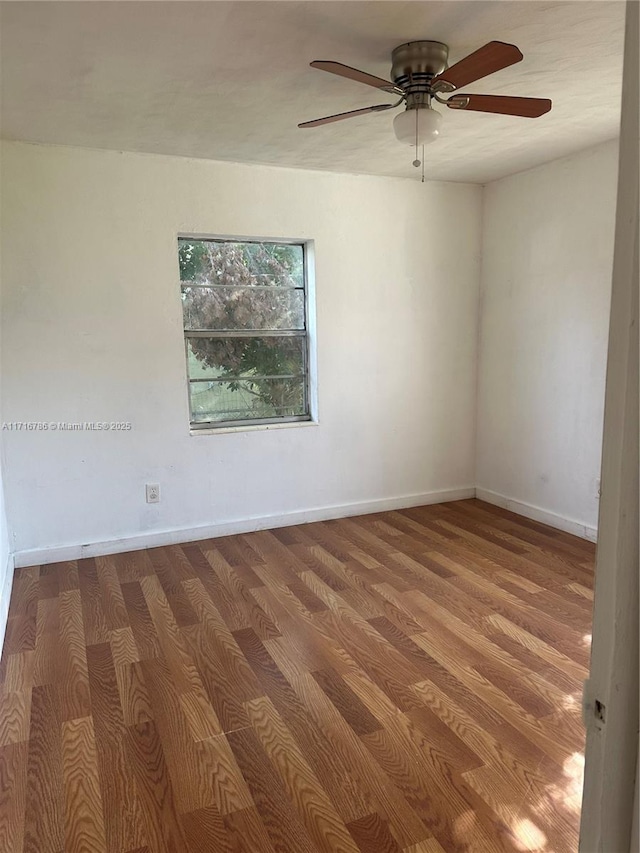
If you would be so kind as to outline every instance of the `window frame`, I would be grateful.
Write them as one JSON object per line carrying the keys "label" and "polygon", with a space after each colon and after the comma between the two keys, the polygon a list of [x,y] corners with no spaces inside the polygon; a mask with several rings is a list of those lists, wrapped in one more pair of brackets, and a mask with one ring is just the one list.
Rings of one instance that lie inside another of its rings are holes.
{"label": "window frame", "polygon": [[[303,290],[304,326],[301,330],[253,329],[231,330],[186,330],[184,322],[184,314],[181,301],[182,324],[185,358],[185,370],[187,401],[187,413],[190,435],[196,435],[245,430],[317,425],[315,366],[315,313],[314,244],[312,240],[291,238],[255,237],[184,233],[177,234],[177,250],[181,241],[190,240],[199,242],[264,244],[301,246],[303,256],[303,288],[293,288]],[[303,339],[303,394],[305,414],[264,418],[252,418],[217,421],[193,422],[192,417],[191,385],[195,382],[189,375],[189,339],[194,338],[221,339],[226,337],[297,337]],[[180,278],[180,268],[178,263],[179,292],[182,296],[182,282]],[[180,256],[176,251],[176,260]]]}

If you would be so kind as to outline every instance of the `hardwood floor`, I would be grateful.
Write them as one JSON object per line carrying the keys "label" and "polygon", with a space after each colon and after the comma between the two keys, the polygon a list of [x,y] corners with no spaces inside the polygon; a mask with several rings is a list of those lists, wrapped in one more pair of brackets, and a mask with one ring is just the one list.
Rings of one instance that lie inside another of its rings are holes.
{"label": "hardwood floor", "polygon": [[4,853],[268,853],[426,853],[520,851],[574,853],[577,845],[584,738],[580,716],[581,688],[589,664],[594,545],[475,500],[471,500],[17,570],[0,677],[0,850]]}

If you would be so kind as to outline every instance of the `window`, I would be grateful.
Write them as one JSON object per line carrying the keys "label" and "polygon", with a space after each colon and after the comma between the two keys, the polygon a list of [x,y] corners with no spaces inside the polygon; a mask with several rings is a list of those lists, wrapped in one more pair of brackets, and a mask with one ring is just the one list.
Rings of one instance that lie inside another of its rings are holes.
{"label": "window", "polygon": [[179,259],[187,366],[191,429],[310,420],[309,394],[306,250],[305,244],[179,238]]}

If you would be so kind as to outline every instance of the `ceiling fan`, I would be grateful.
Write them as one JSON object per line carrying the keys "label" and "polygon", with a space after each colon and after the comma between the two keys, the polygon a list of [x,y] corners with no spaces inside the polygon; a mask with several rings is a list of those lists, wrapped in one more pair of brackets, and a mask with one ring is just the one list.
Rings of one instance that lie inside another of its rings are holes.
{"label": "ceiling fan", "polygon": [[399,141],[417,146],[434,141],[439,133],[442,117],[432,106],[433,99],[451,109],[465,110],[533,118],[543,115],[551,109],[552,103],[550,99],[459,93],[458,89],[523,60],[523,55],[515,45],[496,41],[490,42],[450,67],[447,67],[449,49],[446,44],[436,41],[423,40],[401,44],[392,51],[391,82],[335,61],[318,60],[311,62],[311,66],[373,87],[400,97],[396,103],[379,104],[300,123],[299,128],[311,128],[368,113],[385,111],[405,104],[405,110],[394,117],[394,132]]}

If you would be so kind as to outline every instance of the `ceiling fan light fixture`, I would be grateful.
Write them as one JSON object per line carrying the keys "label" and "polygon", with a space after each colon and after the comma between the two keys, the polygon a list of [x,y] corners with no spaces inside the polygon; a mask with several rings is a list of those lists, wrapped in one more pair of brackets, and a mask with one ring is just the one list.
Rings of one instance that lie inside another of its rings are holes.
{"label": "ceiling fan light fixture", "polygon": [[439,134],[442,117],[440,113],[431,107],[419,106],[419,107],[406,110],[396,115],[393,122],[394,131],[398,141],[404,144],[415,146],[420,146],[428,144],[436,140]]}

